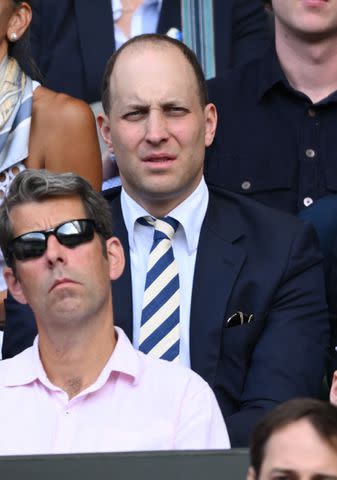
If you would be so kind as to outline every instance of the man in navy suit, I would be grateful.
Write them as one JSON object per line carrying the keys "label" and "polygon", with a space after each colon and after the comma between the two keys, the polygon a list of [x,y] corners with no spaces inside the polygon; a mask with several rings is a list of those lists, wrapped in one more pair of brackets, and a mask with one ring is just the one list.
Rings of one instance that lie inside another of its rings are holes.
{"label": "man in navy suit", "polygon": [[[108,59],[115,50],[115,37],[112,6],[112,0],[55,0],[31,0],[33,11],[33,19],[31,27],[31,40],[33,56],[44,78],[44,84],[48,87],[83,99],[90,103],[100,100],[100,90],[105,65]],[[261,0],[213,0],[215,58],[216,62],[216,75],[223,75],[228,68],[234,65],[241,64],[263,53],[269,40],[270,33]],[[181,0],[163,0],[161,7],[158,1],[158,20],[156,32],[167,33],[171,28],[182,29],[181,10]],[[139,33],[148,33],[147,29]]]}
{"label": "man in navy suit", "polygon": [[[246,446],[253,427],[263,414],[282,401],[299,396],[318,396],[320,389],[328,346],[329,334],[321,260],[311,228],[296,219],[230,193],[207,188],[203,178],[204,147],[212,143],[216,126],[216,108],[208,102],[203,74],[193,53],[181,43],[163,36],[151,35],[132,39],[109,61],[104,83],[103,100],[105,114],[99,117],[100,128],[110,151],[116,155],[123,187],[106,193],[111,206],[114,223],[114,232],[121,240],[127,254],[125,273],[113,286],[115,320],[138,348],[140,341],[140,328],[147,263],[154,230],[137,221],[140,217],[149,216],[162,218],[168,215],[180,223],[171,244],[179,269],[180,291],[180,360],[203,376],[214,390],[227,424],[232,446]],[[15,317],[8,311],[5,343],[23,327],[15,326]]]}

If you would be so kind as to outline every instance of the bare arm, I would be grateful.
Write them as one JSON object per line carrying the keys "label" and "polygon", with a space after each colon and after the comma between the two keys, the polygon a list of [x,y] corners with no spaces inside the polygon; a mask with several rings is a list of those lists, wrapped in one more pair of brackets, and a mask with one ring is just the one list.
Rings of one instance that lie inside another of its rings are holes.
{"label": "bare arm", "polygon": [[30,153],[25,166],[35,168],[46,168],[55,172],[65,172],[70,171],[78,174],[87,179],[96,190],[100,190],[102,181],[102,164],[94,117],[89,107],[86,103],[63,94],[58,94],[39,86],[34,95],[33,117],[30,141]]}

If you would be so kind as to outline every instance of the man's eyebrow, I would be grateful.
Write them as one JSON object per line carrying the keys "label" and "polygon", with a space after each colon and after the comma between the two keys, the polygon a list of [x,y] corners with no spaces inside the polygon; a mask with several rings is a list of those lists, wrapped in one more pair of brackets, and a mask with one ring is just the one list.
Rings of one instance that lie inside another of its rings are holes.
{"label": "man's eyebrow", "polygon": [[[283,474],[291,476],[294,480],[299,479],[298,474],[296,471],[287,469],[279,468],[275,468],[271,470],[271,473]],[[337,476],[328,474],[329,475],[322,473],[316,473],[311,477],[311,480],[337,480]]]}
{"label": "man's eyebrow", "polygon": [[131,103],[125,104],[123,108],[126,109],[136,110],[143,109],[147,109],[151,107],[147,104],[142,103],[144,104],[140,103]]}
{"label": "man's eyebrow", "polygon": [[316,473],[312,478],[312,480],[337,480],[337,475],[333,475],[327,474],[329,475],[322,473]]}
{"label": "man's eyebrow", "polygon": [[281,474],[286,475],[288,475],[295,480],[299,478],[298,474],[296,471],[284,468],[273,468],[271,471],[271,473]]}

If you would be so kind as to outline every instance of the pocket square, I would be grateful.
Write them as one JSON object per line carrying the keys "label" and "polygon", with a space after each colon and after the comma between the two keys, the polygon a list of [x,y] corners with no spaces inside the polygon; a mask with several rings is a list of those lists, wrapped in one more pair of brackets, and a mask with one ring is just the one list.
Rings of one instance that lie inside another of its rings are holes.
{"label": "pocket square", "polygon": [[240,311],[236,312],[232,315],[226,320],[226,327],[229,328],[249,323],[254,319],[254,315],[252,314],[246,314]]}

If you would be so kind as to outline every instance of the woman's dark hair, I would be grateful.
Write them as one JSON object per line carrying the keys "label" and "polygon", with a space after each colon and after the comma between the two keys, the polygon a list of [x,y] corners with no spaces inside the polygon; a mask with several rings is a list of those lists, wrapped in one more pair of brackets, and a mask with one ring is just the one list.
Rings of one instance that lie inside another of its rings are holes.
{"label": "woman's dark hair", "polygon": [[[8,55],[16,59],[23,71],[33,78],[33,79],[41,82],[42,76],[33,58],[31,50],[30,41],[30,29],[28,28],[25,33],[21,36],[19,40],[15,42],[9,42]],[[11,0],[14,8],[19,8],[23,0]],[[25,0],[30,6],[30,0]]]}

